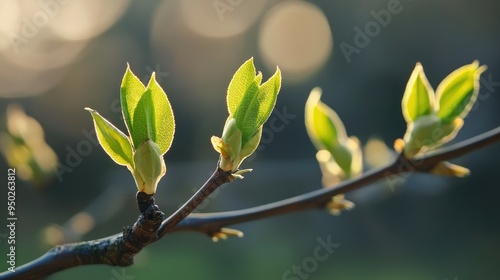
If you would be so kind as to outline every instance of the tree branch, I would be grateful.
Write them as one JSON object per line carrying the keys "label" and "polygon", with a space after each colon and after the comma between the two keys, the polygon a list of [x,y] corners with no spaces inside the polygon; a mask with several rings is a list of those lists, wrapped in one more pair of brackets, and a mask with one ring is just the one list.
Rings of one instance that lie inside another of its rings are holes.
{"label": "tree branch", "polygon": [[163,221],[159,229],[157,238],[159,239],[172,230],[193,211],[214,191],[220,186],[225,183],[232,181],[232,176],[231,172],[225,171],[219,168],[218,168],[205,183],[190,199],[168,218]]}
{"label": "tree branch", "polygon": [[156,240],[156,233],[161,223],[165,218],[163,213],[159,210],[157,206],[153,205],[143,213],[132,227],[126,227],[121,233],[101,239],[90,241],[61,245],[55,247],[39,258],[31,262],[16,268],[15,271],[7,271],[0,274],[0,280],[20,280],[39,279],[50,275],[59,271],[78,266],[96,264],[105,264],[115,266],[130,266],[133,262],[133,257],[146,246]]}
{"label": "tree branch", "polygon": [[350,180],[344,181],[332,187],[319,189],[308,193],[264,205],[241,210],[213,213],[198,213],[190,215],[180,223],[173,231],[196,231],[211,235],[226,226],[283,214],[291,212],[312,209],[323,209],[333,196],[347,193],[382,179],[391,180],[396,176],[406,173],[421,172],[429,172],[440,162],[464,155],[491,144],[500,141],[500,126],[494,129],[451,146],[437,150],[422,157],[414,159],[406,159],[400,156],[391,163],[384,167],[377,169],[368,171],[361,176]]}
{"label": "tree branch", "polygon": [[163,214],[154,203],[153,197],[141,197],[145,204],[138,205],[144,210],[132,228],[128,227],[121,233],[102,239],[78,243],[57,246],[39,258],[27,264],[16,268],[15,272],[7,271],[0,274],[0,280],[12,279],[39,279],[59,271],[80,265],[105,264],[116,266],[127,266],[133,264],[133,257],[146,246],[160,239],[169,232],[190,230],[210,234],[220,231],[223,226],[250,221],[301,210],[324,208],[333,196],[352,191],[384,178],[389,180],[395,176],[405,173],[418,172],[429,172],[440,162],[469,153],[496,142],[500,141],[500,127],[449,147],[441,149],[419,158],[408,160],[401,156],[383,168],[369,171],[357,178],[342,182],[330,188],[321,189],[273,203],[247,209],[227,212],[199,214],[190,214],[205,198],[219,186],[232,180],[231,173],[217,169],[205,184],[178,210],[166,219]]}
{"label": "tree branch", "polygon": [[105,264],[115,266],[130,266],[133,262],[133,257],[146,246],[160,239],[185,218],[216,189],[223,184],[232,181],[232,174],[218,168],[207,181],[188,201],[169,217],[166,220],[164,215],[154,203],[154,197],[141,192],[137,193],[137,201],[141,214],[134,226],[125,228],[122,233],[97,240],[56,246],[38,259],[16,268],[14,272],[8,271],[0,273],[0,280],[7,279],[38,279],[69,268],[77,266],[96,264]]}

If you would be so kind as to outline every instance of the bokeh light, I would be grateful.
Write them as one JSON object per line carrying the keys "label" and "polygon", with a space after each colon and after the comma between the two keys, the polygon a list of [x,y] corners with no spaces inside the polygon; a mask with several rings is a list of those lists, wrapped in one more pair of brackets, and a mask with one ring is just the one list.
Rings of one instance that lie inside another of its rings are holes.
{"label": "bokeh light", "polygon": [[275,6],[267,13],[261,25],[259,39],[259,45],[260,51],[270,66],[279,65],[288,81],[297,80],[303,80],[312,74],[325,64],[333,48],[333,39],[330,27],[325,15],[321,10],[311,3],[299,1],[286,1]]}
{"label": "bokeh light", "polygon": [[[215,75],[214,68],[219,73],[231,73],[242,63],[243,53],[247,47],[248,40],[245,33],[241,33],[219,38],[212,37],[196,32],[190,27],[190,21],[207,19],[206,23],[200,22],[201,25],[210,25],[211,20],[204,17],[198,19],[189,17],[186,13],[200,13],[200,9],[186,6],[188,1],[179,2],[171,1],[163,1],[156,10],[152,24],[151,39],[154,51],[158,58],[161,65],[165,65],[165,72],[169,69],[175,69],[171,77],[176,78],[183,91],[176,94],[192,96],[188,100],[192,98],[199,98],[199,102],[192,103],[184,109],[197,111],[207,109],[207,104],[219,104],[213,96],[224,97],[226,93],[220,89],[226,90],[229,79],[220,75]],[[230,25],[239,20],[227,18],[223,23]],[[210,4],[208,14],[213,14],[218,22],[217,15]],[[225,28],[216,25],[212,32],[217,32]],[[242,7],[234,11],[242,10]]]}
{"label": "bokeh light", "polygon": [[53,171],[58,162],[57,156],[51,147],[45,141],[44,131],[39,122],[33,118],[25,114],[24,110],[19,105],[11,105],[7,108],[6,121],[6,132],[0,131],[0,151],[11,166],[17,169],[17,173],[21,179],[31,182],[38,186],[45,187],[45,184],[53,178]]}
{"label": "bokeh light", "polygon": [[122,16],[129,4],[130,0],[123,0],[103,1],[97,0],[75,1],[74,0],[59,8],[63,11],[51,21],[49,26],[53,33],[62,39],[69,40],[87,40],[100,34],[106,30],[111,26]]}
{"label": "bokeh light", "polygon": [[189,1],[181,1],[180,8],[183,22],[193,31],[201,35],[209,37],[215,37],[219,38],[236,35],[246,31],[250,26],[256,22],[262,11],[268,1],[264,0],[247,1],[241,0],[221,1],[203,0],[193,0]]}
{"label": "bokeh light", "polygon": [[[0,1],[0,34],[8,35],[19,29],[20,20],[20,9],[19,5],[17,1]],[[9,36],[0,36],[0,52],[10,47]]]}
{"label": "bokeh light", "polygon": [[[96,239],[115,234],[132,225],[138,215],[133,178],[125,168],[115,165],[99,145],[93,135],[92,117],[82,108],[93,107],[125,133],[119,100],[120,84],[127,62],[141,81],[147,81],[154,70],[162,87],[167,93],[176,117],[176,134],[171,150],[166,154],[167,174],[161,181],[155,198],[158,205],[168,216],[204,183],[217,164],[218,156],[210,144],[210,137],[221,133],[227,116],[226,91],[233,74],[242,63],[252,57],[266,81],[279,66],[284,80],[273,115],[265,126],[268,133],[252,161],[246,161],[244,168],[253,168],[254,172],[223,187],[196,211],[201,213],[236,210],[265,204],[321,188],[321,170],[304,126],[304,105],[311,89],[320,85],[326,94],[323,101],[337,111],[350,134],[358,137],[365,146],[363,158],[367,173],[397,156],[392,147],[394,140],[403,136],[406,125],[401,115],[401,100],[407,80],[416,62],[422,61],[431,84],[436,85],[452,70],[476,59],[489,66],[482,79],[478,103],[455,141],[463,140],[498,126],[500,79],[498,52],[500,40],[498,33],[500,1],[400,1],[401,12],[387,14],[392,0],[328,1],[320,0],[165,0],[143,1],[119,0],[0,0],[0,131],[4,153],[0,157],[0,170],[6,171],[18,162],[39,162],[47,171],[46,188],[38,188],[24,180],[40,170],[36,165],[25,164],[17,169],[16,190],[20,223],[16,233],[18,266],[42,255],[55,244]],[[451,161],[471,168],[471,177],[460,179],[409,173],[399,177],[387,176],[391,184],[384,180],[345,195],[356,204],[356,209],[333,218],[325,211],[303,211],[229,227],[243,231],[245,236],[213,244],[207,236],[195,233],[175,233],[148,247],[137,256],[134,265],[124,268],[131,278],[155,279],[166,273],[181,279],[282,279],[283,273],[313,256],[317,238],[331,236],[332,242],[342,244],[326,261],[318,263],[318,269],[307,276],[311,279],[397,279],[493,279],[500,273],[497,258],[500,241],[497,200],[499,191],[497,179],[499,144]],[[105,266],[87,266],[59,272],[49,278],[55,280],[112,279],[121,268]],[[369,43],[360,46],[356,27],[363,31],[367,25],[380,24],[380,31],[368,37]],[[16,143],[13,134],[22,131],[25,143],[44,143],[33,153],[27,146]],[[341,48],[347,43],[359,50],[349,56]],[[66,169],[62,175],[53,168],[57,158]],[[6,112],[26,122],[12,122]],[[6,248],[0,230],[0,251]],[[380,139],[369,140],[375,133]]]}
{"label": "bokeh light", "polygon": [[119,0],[111,2],[73,0],[75,1],[35,1],[24,0],[20,1],[1,1],[0,6],[0,35],[0,64],[6,66],[0,68],[0,96],[7,97],[15,97],[35,95],[48,91],[59,83],[63,77],[64,69],[67,65],[76,61],[88,44],[90,39],[100,34],[112,26],[123,14],[129,4],[129,0]]}

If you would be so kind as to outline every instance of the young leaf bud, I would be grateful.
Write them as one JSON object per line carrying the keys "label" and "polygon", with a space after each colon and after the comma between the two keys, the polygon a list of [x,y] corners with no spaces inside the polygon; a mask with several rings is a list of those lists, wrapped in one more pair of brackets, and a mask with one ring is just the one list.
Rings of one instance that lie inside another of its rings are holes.
{"label": "young leaf bud", "polygon": [[348,178],[350,177],[350,173],[352,160],[352,154],[349,148],[343,143],[338,143],[337,145],[333,145],[331,151],[332,156],[335,161],[344,172],[346,177]]}
{"label": "young leaf bud", "polygon": [[239,154],[241,150],[242,140],[242,133],[238,128],[236,124],[236,120],[234,118],[230,118],[226,123],[223,133],[221,138],[214,136],[211,139],[214,149],[221,154],[219,165],[220,168],[225,171],[236,170],[237,166],[235,163],[239,157]]}
{"label": "young leaf bud", "polygon": [[441,119],[435,114],[428,115],[422,116],[415,120],[415,121],[408,124],[408,129],[404,137],[405,146],[404,147],[404,152],[405,156],[409,158],[414,156],[419,153],[421,149],[425,146],[430,146],[434,145],[440,141],[442,137],[440,135]]}
{"label": "young leaf bud", "polygon": [[406,157],[411,158],[418,154],[421,150],[425,148],[429,149],[449,141],[454,138],[463,125],[463,119],[457,118],[450,123],[443,123],[439,117],[435,114],[419,117],[416,121],[409,124],[408,129],[404,137],[405,146],[404,147],[404,153]]}
{"label": "young leaf bud", "polygon": [[236,162],[236,165],[235,170],[237,169],[244,159],[251,155],[258,147],[260,143],[262,132],[263,127],[261,126],[253,136],[245,143],[240,152],[238,162]]}
{"label": "young leaf bud", "polygon": [[464,167],[444,161],[437,163],[437,165],[431,171],[431,173],[438,175],[442,175],[460,177],[464,177],[469,175],[470,174],[470,170]]}
{"label": "young leaf bud", "polygon": [[157,185],[161,177],[163,177],[166,172],[166,166],[160,150],[157,144],[149,139],[140,144],[134,154],[134,162],[135,166],[133,174],[137,184],[138,190],[150,195],[154,194],[156,191]]}
{"label": "young leaf bud", "polygon": [[232,154],[229,155],[230,158],[233,159],[238,155],[241,149],[242,141],[242,134],[240,130],[238,128],[236,124],[236,119],[232,118],[227,122],[222,135],[222,141],[224,141],[231,149]]}

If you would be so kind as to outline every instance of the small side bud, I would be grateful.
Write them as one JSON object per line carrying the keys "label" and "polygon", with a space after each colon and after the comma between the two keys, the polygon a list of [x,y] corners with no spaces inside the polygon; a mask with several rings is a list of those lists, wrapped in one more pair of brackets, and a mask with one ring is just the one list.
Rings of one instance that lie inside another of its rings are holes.
{"label": "small side bud", "polygon": [[214,136],[210,139],[215,150],[221,154],[219,166],[222,170],[227,171],[232,171],[236,170],[239,164],[235,164],[238,158],[241,150],[242,142],[242,132],[238,128],[236,124],[236,120],[233,118],[229,118],[224,128],[223,133],[221,138]]}
{"label": "small side bud", "polygon": [[216,136],[212,136],[211,138],[211,142],[214,149],[221,155],[219,165],[220,168],[225,171],[229,171],[233,169],[233,164],[231,159],[231,155],[233,154],[231,147],[224,142],[221,138]]}
{"label": "small side bud", "polygon": [[242,143],[242,132],[237,126],[235,118],[229,118],[226,124],[221,138],[212,135],[211,141],[214,148],[221,156],[219,166],[223,171],[236,171],[239,167],[245,158],[251,155],[257,148],[260,142],[262,131],[262,125],[257,131],[246,143]]}
{"label": "small side bud", "polygon": [[457,118],[449,123],[445,123],[435,114],[422,116],[415,121],[409,124],[407,131],[404,137],[404,155],[408,158],[414,157],[423,150],[434,148],[453,139],[456,135],[463,125],[463,118]]}
{"label": "small side bud", "polygon": [[405,145],[405,141],[403,139],[399,138],[397,139],[396,139],[393,146],[395,151],[399,154],[403,152]]}
{"label": "small side bud", "polygon": [[470,170],[464,167],[444,161],[442,161],[437,164],[431,171],[431,173],[438,175],[452,176],[459,177],[464,177],[469,175],[470,174]]}
{"label": "small side bud", "polygon": [[238,128],[236,124],[236,120],[232,117],[227,123],[225,127],[222,135],[222,139],[231,149],[232,154],[228,155],[232,158],[233,158],[240,153],[242,142],[242,134],[240,130]]}
{"label": "small side bud", "polygon": [[436,136],[440,129],[441,123],[441,119],[435,114],[422,116],[417,119],[413,122],[409,123],[407,132],[404,136],[405,145],[404,148],[404,153],[406,157],[410,158],[418,154],[424,146],[428,146],[435,145],[442,138]]}
{"label": "small side bud", "polygon": [[221,228],[220,231],[213,233],[211,236],[213,242],[217,242],[222,239],[225,240],[230,236],[235,236],[241,238],[244,236],[243,232],[240,231],[235,229],[227,228]]}
{"label": "small side bud", "polygon": [[323,174],[323,184],[325,187],[330,186],[344,180],[358,176],[362,173],[363,164],[362,153],[359,140],[355,137],[351,136],[342,143],[338,143],[331,148],[331,152],[327,150],[319,150],[316,156]]}
{"label": "small side bud", "polygon": [[358,138],[354,136],[352,136],[347,139],[346,144],[351,154],[351,163],[350,170],[349,174],[351,178],[356,177],[362,174],[363,168],[363,156],[360,142]]}
{"label": "small side bud", "polygon": [[149,139],[140,144],[137,148],[134,154],[134,163],[135,167],[133,173],[139,191],[151,195],[155,193],[159,180],[166,174],[166,166],[160,150],[156,143]]}
{"label": "small side bud", "polygon": [[231,175],[233,179],[244,179],[243,174],[250,172],[254,171],[252,170],[254,169],[245,169],[241,170],[238,170]]}
{"label": "small side bud", "polygon": [[346,200],[344,194],[340,194],[332,197],[332,200],[327,204],[327,208],[331,214],[336,216],[340,215],[343,210],[349,210],[354,209],[355,205],[352,201]]}

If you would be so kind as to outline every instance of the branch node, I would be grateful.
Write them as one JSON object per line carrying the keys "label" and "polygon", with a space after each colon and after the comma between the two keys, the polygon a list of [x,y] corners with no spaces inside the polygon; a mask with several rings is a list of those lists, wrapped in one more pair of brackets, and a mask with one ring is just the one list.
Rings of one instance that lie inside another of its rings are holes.
{"label": "branch node", "polygon": [[137,192],[136,196],[137,202],[138,207],[141,213],[144,213],[147,209],[151,207],[155,207],[155,201],[153,195],[150,195],[143,192]]}

